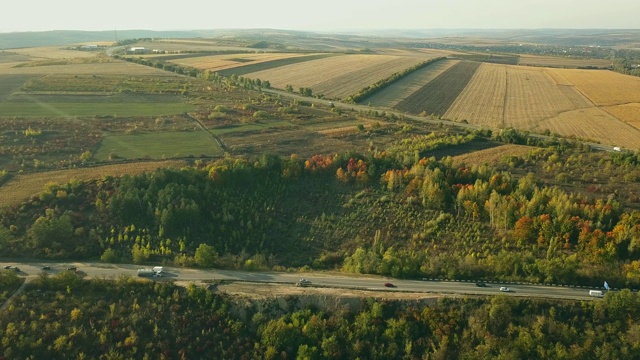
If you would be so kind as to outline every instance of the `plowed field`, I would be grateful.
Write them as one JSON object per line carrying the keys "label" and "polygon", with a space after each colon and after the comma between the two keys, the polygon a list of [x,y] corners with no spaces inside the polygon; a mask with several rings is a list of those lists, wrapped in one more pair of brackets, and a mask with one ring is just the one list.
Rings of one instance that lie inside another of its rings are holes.
{"label": "plowed field", "polygon": [[395,108],[401,111],[417,114],[424,112],[428,114],[441,115],[445,114],[446,112],[470,81],[480,65],[478,62],[461,61],[442,73],[434,79],[415,92],[398,103]]}
{"label": "plowed field", "polygon": [[210,70],[213,72],[245,65],[249,63],[253,64],[282,59],[306,56],[308,54],[284,53],[261,53],[257,54],[231,54],[207,56],[190,57],[174,60],[170,62],[203,70]]}
{"label": "plowed field", "polygon": [[371,103],[372,105],[393,108],[402,100],[418,90],[423,86],[434,79],[448,69],[459,62],[459,60],[442,60],[425,67],[397,81],[365,100],[364,103]]}

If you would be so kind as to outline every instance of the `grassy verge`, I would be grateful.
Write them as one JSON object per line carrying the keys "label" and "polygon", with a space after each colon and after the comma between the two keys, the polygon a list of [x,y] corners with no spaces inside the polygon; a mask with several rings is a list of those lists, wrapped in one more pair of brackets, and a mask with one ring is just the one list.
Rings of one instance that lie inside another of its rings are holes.
{"label": "grassy verge", "polygon": [[0,113],[4,116],[44,116],[48,117],[91,116],[109,115],[116,116],[151,116],[177,114],[192,111],[194,106],[184,103],[57,103],[49,103],[39,102],[30,104],[5,102],[0,104]]}
{"label": "grassy verge", "polygon": [[198,156],[202,155],[213,156],[221,155],[222,151],[213,139],[210,134],[203,131],[197,131],[193,132],[159,132],[139,134],[123,135],[110,135],[103,138],[97,150],[94,155],[94,160],[103,161],[116,158],[126,158],[128,159],[150,157],[148,158],[160,158],[183,157],[193,155]]}

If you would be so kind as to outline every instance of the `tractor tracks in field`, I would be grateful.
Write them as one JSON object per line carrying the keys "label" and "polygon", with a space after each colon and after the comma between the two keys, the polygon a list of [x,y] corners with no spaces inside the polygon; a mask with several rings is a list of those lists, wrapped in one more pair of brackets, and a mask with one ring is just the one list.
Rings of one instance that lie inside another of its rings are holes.
{"label": "tractor tracks in field", "polygon": [[190,119],[198,124],[204,131],[208,132],[223,152],[228,152],[228,148],[227,147],[224,143],[221,138],[220,138],[209,129],[200,121],[189,114],[185,112],[185,116],[186,116]]}

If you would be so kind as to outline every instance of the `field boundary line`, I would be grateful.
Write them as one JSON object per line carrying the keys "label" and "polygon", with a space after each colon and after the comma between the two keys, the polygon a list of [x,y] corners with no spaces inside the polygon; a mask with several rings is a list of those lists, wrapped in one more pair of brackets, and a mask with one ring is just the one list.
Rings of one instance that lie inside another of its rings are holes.
{"label": "field boundary line", "polygon": [[203,130],[210,134],[215,141],[224,153],[228,151],[228,149],[221,139],[216,135],[201,122],[187,113],[185,113],[185,116],[197,123]]}

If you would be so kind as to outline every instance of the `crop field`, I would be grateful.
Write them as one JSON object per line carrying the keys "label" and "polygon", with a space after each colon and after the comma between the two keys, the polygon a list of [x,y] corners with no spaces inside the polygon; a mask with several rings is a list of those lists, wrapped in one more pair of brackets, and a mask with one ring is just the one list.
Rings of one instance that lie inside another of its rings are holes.
{"label": "crop field", "polygon": [[618,146],[636,150],[640,145],[640,130],[614,117],[600,108],[592,107],[593,108],[580,109],[572,111],[564,112],[553,118],[543,121],[539,123],[536,130],[548,129],[552,132],[565,136],[588,140],[598,141],[606,144]]}
{"label": "crop field", "polygon": [[342,98],[355,93],[364,87],[374,83],[389,76],[395,72],[401,71],[425,60],[423,58],[382,55],[342,55],[308,61],[305,62],[247,74],[245,76],[251,78],[258,78],[269,81],[274,88],[284,88],[289,84],[295,89],[302,87],[312,88],[314,94],[322,94],[329,98]]}
{"label": "crop field", "polygon": [[518,66],[509,66],[490,64],[482,64],[467,86],[445,114],[445,118],[457,121],[466,120],[474,124],[490,127],[510,127],[526,129],[535,129],[540,121],[558,116],[560,113],[579,109],[593,107],[592,103],[578,92],[572,86],[559,85],[541,69]]}
{"label": "crop field", "polygon": [[398,103],[394,108],[414,114],[419,114],[425,111],[427,114],[444,115],[451,105],[467,85],[472,78],[481,63],[465,61],[461,61],[448,69],[418,90]]}
{"label": "crop field", "polygon": [[506,55],[484,54],[456,54],[454,58],[471,61],[476,61],[486,63],[506,64],[511,65],[518,65],[519,61],[519,57],[517,56]]}
{"label": "crop field", "polygon": [[136,134],[114,135],[108,135],[103,138],[94,154],[94,159],[98,161],[105,161],[119,158],[130,159],[145,158],[160,159],[174,157],[201,156],[217,156],[222,154],[222,151],[209,133],[202,131],[185,131],[183,132],[157,132]]}
{"label": "crop field", "polygon": [[463,163],[467,165],[478,165],[489,164],[494,165],[500,163],[506,155],[522,156],[537,148],[522,145],[507,144],[478,151],[471,152],[461,155],[455,156],[452,158],[455,163],[459,164]]}
{"label": "crop field", "polygon": [[458,121],[465,120],[473,124],[489,127],[499,127],[503,125],[507,78],[507,67],[499,65],[487,64],[482,64],[467,85],[444,115],[443,117],[449,119]]}
{"label": "crop field", "polygon": [[459,62],[459,60],[442,60],[436,62],[416,71],[405,77],[393,83],[382,90],[367,98],[364,102],[369,103],[375,106],[379,106],[391,108],[395,107],[401,100],[409,96],[434,79],[448,69]]}
{"label": "crop field", "polygon": [[519,65],[530,66],[550,67],[571,68],[590,67],[605,68],[611,65],[611,61],[604,59],[584,59],[560,57],[527,55],[520,55]]}
{"label": "crop field", "polygon": [[72,50],[66,49],[65,47],[55,46],[48,47],[37,47],[29,48],[11,49],[11,52],[25,56],[31,57],[32,60],[53,59],[62,59],[86,57],[87,58],[96,56],[95,52]]}
{"label": "crop field", "polygon": [[558,81],[558,77],[564,80],[564,83],[571,84],[594,103],[598,106],[609,106],[633,103],[640,103],[640,78],[628,75],[621,74],[611,71],[599,70],[559,69],[546,69],[547,72],[553,74],[552,76]]}
{"label": "crop field", "polygon": [[25,84],[33,76],[16,74],[14,75],[4,75],[0,74],[0,102],[5,100],[12,94]]}
{"label": "crop field", "polygon": [[640,130],[640,103],[630,103],[632,104],[617,105],[619,106],[604,107],[603,109],[614,116],[623,121]]}
{"label": "crop field", "polygon": [[522,67],[507,67],[507,83],[504,119],[504,126],[509,127],[529,129],[535,128],[537,123],[542,120],[552,118],[561,113],[577,109],[586,108],[593,106],[589,101],[571,87],[556,85],[553,80],[542,70]]}
{"label": "crop field", "polygon": [[230,76],[234,75],[239,76],[244,76],[251,73],[259,71],[263,71],[280,67],[313,60],[327,58],[327,57],[336,56],[335,54],[315,54],[313,55],[297,56],[278,59],[257,63],[250,63],[219,71],[219,74],[223,76]]}
{"label": "crop field", "polygon": [[194,106],[186,103],[106,103],[99,102],[89,103],[86,102],[78,103],[48,102],[50,103],[36,102],[27,103],[25,102],[2,102],[0,105],[0,113],[4,116],[33,117],[63,117],[86,116],[145,116],[168,115],[177,114],[192,111]]}
{"label": "crop field", "polygon": [[186,165],[186,162],[178,160],[172,160],[170,161],[153,161],[129,163],[109,165],[94,167],[42,172],[18,175],[7,183],[0,186],[0,208],[17,204],[44,191],[46,185],[51,183],[64,184],[74,179],[79,180],[85,180],[100,179],[106,176],[112,176],[117,177],[125,174],[129,174],[133,175],[153,171],[160,168],[180,168]]}
{"label": "crop field", "polygon": [[300,57],[305,56],[305,54],[293,53],[244,53],[242,54],[229,54],[206,56],[199,56],[173,60],[172,62],[181,65],[183,65],[203,70],[210,70],[214,72],[244,65],[251,62],[252,64],[266,62],[282,59]]}
{"label": "crop field", "polygon": [[115,93],[134,93],[157,94],[169,93],[170,94],[179,94],[195,80],[187,77],[169,76],[166,75],[162,77],[143,75],[133,75],[127,76],[119,74],[109,75],[74,75],[60,74],[50,75],[34,78],[27,82],[20,90],[31,93],[70,93],[74,94],[89,93],[100,93],[104,94]]}
{"label": "crop field", "polygon": [[104,63],[71,63],[63,65],[31,66],[15,67],[16,63],[0,63],[0,74],[23,74],[46,75],[74,75],[107,76],[116,75],[139,76],[153,76],[161,78],[172,77],[178,77],[178,75],[166,72],[166,71],[151,67],[123,61],[115,61]]}
{"label": "crop field", "polygon": [[296,126],[288,121],[282,120],[280,121],[260,122],[245,124],[234,126],[230,126],[214,128],[210,129],[213,134],[220,135],[236,133],[242,133],[258,131],[269,129],[280,128],[284,128]]}

